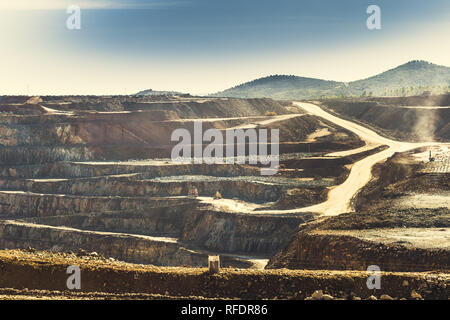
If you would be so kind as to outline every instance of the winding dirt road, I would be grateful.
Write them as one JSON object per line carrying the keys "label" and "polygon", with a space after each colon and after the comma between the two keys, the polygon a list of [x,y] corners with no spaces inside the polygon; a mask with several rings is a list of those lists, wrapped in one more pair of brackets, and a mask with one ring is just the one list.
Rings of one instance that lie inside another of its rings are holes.
{"label": "winding dirt road", "polygon": [[294,104],[300,107],[309,113],[323,118],[336,124],[358,135],[366,144],[366,146],[352,150],[328,154],[331,156],[341,156],[353,154],[364,150],[371,149],[377,146],[386,145],[387,149],[358,161],[353,164],[349,175],[345,182],[330,189],[327,200],[319,204],[302,208],[287,210],[259,210],[255,212],[252,206],[245,207],[242,203],[236,204],[230,199],[223,199],[220,201],[202,198],[202,202],[207,202],[215,206],[226,208],[232,211],[249,213],[268,214],[282,214],[306,212],[316,212],[327,216],[331,216],[353,211],[351,205],[351,201],[358,191],[368,183],[371,178],[371,169],[377,163],[385,160],[397,152],[403,152],[421,147],[437,145],[437,143],[432,142],[414,143],[402,142],[389,139],[381,136],[372,130],[350,121],[342,119],[325,111],[318,106],[310,103],[294,102]]}
{"label": "winding dirt road", "polygon": [[350,204],[353,197],[358,191],[368,183],[371,177],[371,169],[377,163],[385,160],[397,152],[403,152],[425,146],[437,145],[433,142],[417,143],[411,143],[395,141],[381,136],[371,130],[353,122],[339,118],[325,111],[316,105],[308,103],[302,103],[296,102],[295,104],[301,107],[310,113],[328,120],[357,134],[368,145],[374,146],[381,145],[387,145],[389,148],[383,151],[365,158],[355,163],[352,167],[349,175],[345,182],[331,189],[328,195],[327,201],[310,207],[299,209],[302,211],[310,211],[323,213],[325,215],[337,215],[346,212],[353,211]]}

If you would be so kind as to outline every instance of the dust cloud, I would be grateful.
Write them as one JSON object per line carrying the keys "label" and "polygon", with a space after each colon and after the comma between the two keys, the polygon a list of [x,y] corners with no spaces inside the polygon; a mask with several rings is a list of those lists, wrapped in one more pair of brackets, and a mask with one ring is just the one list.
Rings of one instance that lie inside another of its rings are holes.
{"label": "dust cloud", "polygon": [[419,141],[428,142],[434,142],[435,133],[437,121],[438,121],[437,110],[429,108],[431,109],[416,109],[416,117],[417,119],[415,123],[413,128],[413,132],[416,136]]}

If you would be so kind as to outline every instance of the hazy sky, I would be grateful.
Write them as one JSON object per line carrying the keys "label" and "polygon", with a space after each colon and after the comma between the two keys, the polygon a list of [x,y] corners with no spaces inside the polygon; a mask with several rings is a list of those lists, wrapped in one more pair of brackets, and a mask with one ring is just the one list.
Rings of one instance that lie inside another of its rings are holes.
{"label": "hazy sky", "polygon": [[[133,93],[145,89],[182,91],[197,94],[212,93],[256,78],[273,74],[289,74],[343,81],[351,81],[370,76],[411,60],[420,59],[450,67],[450,1],[446,0],[338,0],[270,0],[82,0],[0,0],[0,94],[116,94]],[[370,31],[366,28],[367,7],[372,4],[380,6],[382,29]],[[81,9],[81,30],[68,30],[66,26],[67,15],[66,8],[70,5],[79,5]]]}

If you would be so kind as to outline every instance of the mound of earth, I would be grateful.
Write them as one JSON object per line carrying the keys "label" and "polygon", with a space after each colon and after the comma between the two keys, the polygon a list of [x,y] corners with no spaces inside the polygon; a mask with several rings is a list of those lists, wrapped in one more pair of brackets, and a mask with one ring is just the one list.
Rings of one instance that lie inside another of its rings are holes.
{"label": "mound of earth", "polygon": [[[5,299],[188,299],[318,299],[324,298],[333,299],[377,299],[448,299],[449,275],[442,273],[381,273],[382,285],[380,290],[367,290],[367,272],[351,271],[258,270],[246,270],[226,268],[215,274],[210,274],[207,268],[175,268],[148,266],[131,264],[100,256],[95,253],[79,252],[55,253],[28,248],[27,250],[0,250],[0,263],[2,270],[0,277],[0,298]],[[66,284],[68,276],[66,269],[71,266],[79,266],[81,273],[81,290],[68,290]],[[323,297],[322,292],[318,292],[318,288],[326,288],[325,293],[329,297]]]}

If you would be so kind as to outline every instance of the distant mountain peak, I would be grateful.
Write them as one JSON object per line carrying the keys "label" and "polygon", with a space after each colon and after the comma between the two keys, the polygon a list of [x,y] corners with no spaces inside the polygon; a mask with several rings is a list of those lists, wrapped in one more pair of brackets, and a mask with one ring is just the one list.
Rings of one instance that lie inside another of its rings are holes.
{"label": "distant mountain peak", "polygon": [[430,67],[440,67],[437,65],[424,60],[413,60],[394,68],[397,69],[418,69]]}
{"label": "distant mountain peak", "polygon": [[403,65],[419,65],[417,66],[426,65],[436,65],[432,63],[424,60],[412,60],[408,62]]}

